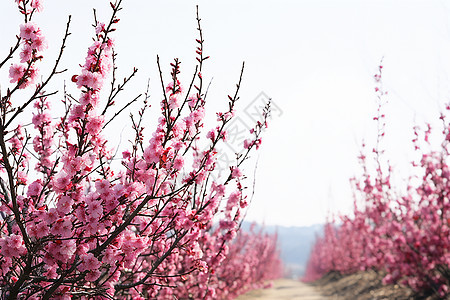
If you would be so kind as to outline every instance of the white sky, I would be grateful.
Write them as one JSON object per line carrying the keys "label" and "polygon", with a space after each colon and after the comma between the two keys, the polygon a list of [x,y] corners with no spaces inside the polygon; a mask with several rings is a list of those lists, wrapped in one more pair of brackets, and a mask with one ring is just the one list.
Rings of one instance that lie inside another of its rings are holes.
{"label": "white sky", "polygon": [[[389,103],[385,108],[388,118],[386,142],[387,154],[402,178],[408,174],[407,162],[411,156],[412,125],[426,122],[436,123],[439,111],[449,99],[450,41],[450,3],[445,1],[381,1],[326,1],[322,0],[300,1],[153,1],[124,0],[116,34],[116,49],[119,54],[119,78],[127,75],[135,65],[139,70],[138,79],[126,90],[129,97],[145,91],[147,78],[151,79],[152,104],[158,109],[161,94],[156,66],[156,54],[160,55],[167,77],[169,72],[168,62],[177,56],[182,62],[182,77],[186,85],[194,69],[196,28],[195,4],[199,2],[205,41],[205,52],[211,56],[203,75],[208,80],[214,76],[209,94],[208,116],[214,117],[216,111],[225,108],[227,95],[232,93],[238,78],[242,61],[247,62],[241,93],[240,110],[250,105],[260,92],[265,92],[282,111],[282,115],[273,117],[259,153],[255,196],[246,219],[278,225],[307,225],[324,222],[327,212],[348,212],[353,204],[348,179],[359,172],[357,157],[363,137],[370,144],[376,136],[375,124],[372,119],[376,112],[373,76],[384,55],[384,86],[390,92]],[[79,71],[78,64],[83,63],[86,51],[92,40],[92,8],[96,7],[99,20],[106,20],[110,16],[109,0],[80,0],[76,1],[44,0],[45,9],[36,19],[50,42],[46,57],[54,58],[58,49],[68,15],[73,14],[71,30],[63,65],[71,70],[64,77],[67,81]],[[14,39],[21,21],[13,0],[0,3],[0,36],[2,40],[0,56],[4,57]],[[250,163],[245,169],[249,174],[254,172]],[[116,130],[123,130],[120,122]],[[0,78],[6,78],[2,69]]]}

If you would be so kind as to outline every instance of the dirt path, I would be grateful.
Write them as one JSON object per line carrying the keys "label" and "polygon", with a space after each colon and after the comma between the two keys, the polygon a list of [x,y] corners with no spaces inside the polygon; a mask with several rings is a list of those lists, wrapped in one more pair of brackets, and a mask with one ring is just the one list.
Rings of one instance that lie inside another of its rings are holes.
{"label": "dirt path", "polygon": [[320,293],[313,287],[309,285],[303,283],[299,281],[286,279],[281,279],[276,281],[275,280],[273,287],[269,289],[253,290],[248,293],[237,298],[237,300],[251,300],[256,299],[269,300],[289,300],[320,300],[331,299],[320,295]]}

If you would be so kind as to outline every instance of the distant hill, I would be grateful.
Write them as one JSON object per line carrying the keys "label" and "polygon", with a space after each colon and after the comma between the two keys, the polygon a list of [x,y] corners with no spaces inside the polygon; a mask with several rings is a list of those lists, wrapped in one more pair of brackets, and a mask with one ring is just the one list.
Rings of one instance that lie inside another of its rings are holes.
{"label": "distant hill", "polygon": [[[316,234],[321,234],[322,232],[323,225],[311,225],[313,226],[301,227],[269,226],[264,226],[264,231],[271,233],[278,232],[278,241],[281,252],[281,258],[285,265],[289,277],[296,278],[302,276],[304,273],[308,257],[309,258],[310,250],[315,240]],[[249,230],[251,223],[249,222],[245,222],[241,225],[243,230]],[[261,225],[257,225],[257,228],[261,228]]]}

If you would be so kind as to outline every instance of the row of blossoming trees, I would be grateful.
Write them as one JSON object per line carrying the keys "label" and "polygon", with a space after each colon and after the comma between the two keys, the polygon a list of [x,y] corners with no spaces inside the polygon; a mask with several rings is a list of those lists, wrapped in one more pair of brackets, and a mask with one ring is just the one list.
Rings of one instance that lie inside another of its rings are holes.
{"label": "row of blossoming trees", "polygon": [[[48,91],[49,83],[64,72],[59,64],[69,40],[70,16],[60,50],[49,74],[38,74],[39,64],[46,63],[42,54],[46,44],[43,31],[31,20],[43,8],[40,0],[15,0],[24,19],[17,40],[0,63],[1,70],[9,67],[10,84],[2,84],[0,101],[0,299],[210,299],[231,298],[282,274],[275,237],[259,232],[240,233],[243,211],[248,204],[245,196],[241,168],[251,152],[259,147],[269,112],[268,104],[261,119],[250,133],[243,150],[225,177],[215,177],[217,145],[226,139],[226,125],[233,117],[243,72],[234,94],[228,97],[228,110],[217,114],[217,126],[208,132],[202,132],[205,113],[205,94],[202,73],[202,66],[208,58],[203,52],[204,41],[198,15],[197,65],[191,82],[184,89],[179,81],[180,63],[176,58],[171,65],[170,79],[166,85],[158,59],[163,93],[158,124],[149,140],[145,138],[146,111],[150,106],[146,93],[141,107],[130,121],[134,133],[128,150],[123,151],[119,165],[112,162],[115,157],[104,131],[114,124],[116,116],[140,97],[127,101],[116,110],[113,103],[120,103],[120,93],[137,71],[118,83],[116,79],[114,43],[110,37],[118,22],[117,14],[121,8],[121,1],[111,3],[112,17],[106,24],[95,20],[94,41],[78,74],[71,78],[72,88],[78,88],[80,97]],[[65,109],[55,117],[50,104],[62,102]],[[32,114],[29,121],[22,121]]]}
{"label": "row of blossoming trees", "polygon": [[385,94],[381,87],[381,65],[375,79],[379,84],[376,89],[380,103],[378,114],[375,118],[379,125],[377,145],[373,150],[376,165],[375,172],[369,172],[370,166],[364,154],[359,157],[363,170],[362,178],[353,180],[356,193],[353,216],[343,216],[338,224],[334,220],[325,224],[323,236],[317,238],[308,263],[305,280],[312,281],[320,278],[330,272],[338,272],[342,274],[349,274],[364,270],[374,270],[384,275],[384,284],[400,283],[410,287],[415,291],[426,294],[437,294],[441,297],[449,296],[450,290],[450,145],[450,123],[443,113],[440,118],[443,125],[440,147],[436,150],[424,150],[433,148],[430,141],[431,129],[430,125],[423,133],[416,127],[413,142],[419,159],[412,162],[413,171],[404,192],[397,191],[391,184],[392,167],[387,163],[382,163],[383,152],[380,148],[385,126],[384,117],[380,110]]}

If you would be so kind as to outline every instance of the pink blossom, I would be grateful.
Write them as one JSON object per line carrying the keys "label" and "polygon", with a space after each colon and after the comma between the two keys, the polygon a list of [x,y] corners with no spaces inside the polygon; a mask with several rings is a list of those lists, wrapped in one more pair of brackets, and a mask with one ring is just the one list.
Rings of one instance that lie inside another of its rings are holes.
{"label": "pink blossom", "polygon": [[103,213],[103,208],[100,201],[94,200],[93,200],[88,203],[88,213],[91,217],[92,218],[96,220],[100,219]]}
{"label": "pink blossom", "polygon": [[75,119],[83,118],[85,115],[85,107],[82,105],[74,105],[74,106],[71,111],[71,117],[70,115],[71,121],[77,120]]}
{"label": "pink blossom", "polygon": [[205,111],[203,107],[201,107],[191,113],[193,121],[196,123],[203,119],[205,115]]}
{"label": "pink blossom", "polygon": [[212,190],[216,192],[219,197],[224,196],[226,192],[226,187],[224,185],[220,184],[213,183],[212,188]]}
{"label": "pink blossom", "polygon": [[47,271],[43,274],[48,278],[55,279],[59,276],[56,270],[57,267],[55,266],[47,266]]}
{"label": "pink blossom", "polygon": [[230,112],[228,112],[223,115],[224,120],[229,120],[234,116],[234,112],[232,111]]}
{"label": "pink blossom", "polygon": [[34,68],[36,67],[31,67],[27,70],[29,71],[23,76],[24,80],[19,87],[20,89],[24,89],[31,85],[36,81],[38,73],[38,69]]}
{"label": "pink blossom", "polygon": [[229,210],[236,206],[238,203],[241,197],[241,193],[240,191],[236,191],[232,193],[231,194],[228,199],[227,205],[227,209]]}
{"label": "pink blossom", "polygon": [[108,180],[102,179],[101,180],[97,180],[95,183],[96,191],[100,194],[104,193],[104,192],[109,190],[110,188],[110,182]]}
{"label": "pink blossom", "polygon": [[88,272],[85,278],[87,281],[92,282],[96,281],[100,276],[101,274],[102,273],[98,270],[92,270]]}
{"label": "pink blossom", "polygon": [[47,43],[45,39],[42,35],[37,35],[33,38],[32,39],[31,48],[36,50],[38,51],[42,51],[47,48]]}
{"label": "pink blossom", "polygon": [[32,58],[32,53],[33,55],[32,49],[29,44],[25,43],[23,48],[21,52],[20,53],[20,62],[23,63],[24,63],[31,60]]}
{"label": "pink blossom", "polygon": [[29,231],[30,235],[35,237],[38,238],[42,238],[48,235],[49,233],[49,229],[47,225],[44,221],[40,220],[38,220],[36,224],[36,222],[32,222],[29,226]]}
{"label": "pink blossom", "polygon": [[41,0],[32,0],[30,5],[31,5],[32,8],[36,9],[37,12],[41,12],[43,10],[43,6]]}
{"label": "pink blossom", "polygon": [[224,130],[221,132],[221,137],[224,142],[227,142],[228,140],[228,131]]}
{"label": "pink blossom", "polygon": [[37,114],[33,114],[32,123],[33,123],[35,128],[38,129],[49,124],[51,121],[51,115],[47,112],[42,112],[44,113]]}
{"label": "pink blossom", "polygon": [[143,158],[149,163],[154,163],[159,162],[159,153],[161,153],[163,149],[154,143],[152,144],[144,150]]}
{"label": "pink blossom", "polygon": [[34,23],[29,22],[21,25],[20,26],[20,37],[27,40],[32,40],[36,37],[36,33],[37,33],[39,29],[38,28]]}
{"label": "pink blossom", "polygon": [[239,178],[243,175],[241,170],[237,167],[233,167],[232,170],[232,178]]}
{"label": "pink blossom", "polygon": [[10,82],[13,83],[15,83],[19,81],[24,75],[26,70],[24,66],[15,64],[11,66],[9,70],[9,77],[11,78]]}
{"label": "pink blossom", "polygon": [[93,73],[87,70],[83,70],[81,76],[80,74],[77,78],[77,84],[78,88],[80,88],[84,86],[95,90],[100,88],[101,84],[102,84],[101,75],[98,73]]}
{"label": "pink blossom", "polygon": [[68,213],[71,211],[72,207],[73,201],[71,197],[64,195],[59,199],[57,206],[57,211],[63,215],[69,214]]}
{"label": "pink blossom", "polygon": [[179,98],[179,95],[177,94],[173,95],[170,95],[168,101],[169,107],[173,109],[174,108],[178,108],[180,105],[179,100],[180,102]]}
{"label": "pink blossom", "polygon": [[208,274],[208,266],[206,262],[201,260],[200,260],[198,261],[197,262],[197,266],[196,266],[198,270],[206,274],[207,272]]}
{"label": "pink blossom", "polygon": [[91,91],[89,91],[82,94],[80,98],[80,104],[84,106],[89,104],[95,107],[98,105],[99,99],[99,94]]}
{"label": "pink blossom", "polygon": [[107,264],[112,265],[114,265],[117,261],[119,257],[119,251],[116,249],[111,248],[107,248],[104,253],[104,255],[102,261]]}
{"label": "pink blossom", "polygon": [[61,243],[59,247],[59,251],[63,256],[67,256],[68,259],[71,259],[75,253],[77,249],[75,240],[71,239],[65,239],[61,241]]}
{"label": "pink blossom", "polygon": [[98,22],[97,26],[96,27],[96,33],[97,35],[102,32],[105,31],[105,23],[101,22]]}
{"label": "pink blossom", "polygon": [[92,73],[92,76],[89,87],[95,90],[99,90],[103,83],[103,81],[102,74],[95,72],[97,73]]}
{"label": "pink blossom", "polygon": [[42,189],[42,185],[41,180],[36,180],[28,186],[27,196],[32,197],[38,196],[41,193]]}
{"label": "pink blossom", "polygon": [[16,257],[20,255],[24,255],[27,251],[23,241],[22,236],[16,234],[12,234],[9,236],[7,236],[0,238],[0,244],[1,252],[3,256],[13,258],[11,257]]}
{"label": "pink blossom", "polygon": [[72,223],[68,217],[63,217],[65,218],[61,218],[57,219],[55,223],[53,223],[51,231],[52,234],[61,236],[62,237],[70,237],[72,234]]}
{"label": "pink blossom", "polygon": [[57,212],[56,208],[52,208],[54,207],[51,208],[47,210],[42,210],[38,211],[38,214],[41,219],[47,224],[50,225],[54,223],[59,217],[59,215]]}
{"label": "pink blossom", "polygon": [[66,172],[62,171],[53,181],[53,186],[58,190],[56,191],[62,192],[69,188],[70,180],[70,179]]}
{"label": "pink blossom", "polygon": [[22,185],[26,185],[28,181],[27,173],[23,172],[24,171],[20,171],[18,172],[17,173],[17,183]]}
{"label": "pink blossom", "polygon": [[79,270],[83,272],[86,271],[95,270],[99,268],[101,264],[98,260],[92,253],[88,253],[80,256],[80,258],[82,262],[79,267]]}
{"label": "pink blossom", "polygon": [[193,95],[188,98],[188,103],[191,108],[194,108],[196,105],[198,101],[198,100],[196,96]]}
{"label": "pink blossom", "polygon": [[126,150],[122,152],[122,155],[123,159],[129,159],[131,157],[131,153],[127,150]]}
{"label": "pink blossom", "polygon": [[[174,83],[172,80],[167,86],[166,88],[166,92],[170,92],[172,93],[174,87]],[[177,89],[176,93],[181,93],[183,92],[183,88],[182,88],[180,83],[177,79],[176,83],[176,87]]]}
{"label": "pink blossom", "polygon": [[99,115],[101,116],[92,116],[88,118],[88,122],[86,126],[86,130],[92,135],[97,135],[100,131],[101,130],[105,119],[103,115]]}
{"label": "pink blossom", "polygon": [[211,129],[213,130],[211,130],[207,133],[206,137],[211,140],[214,141],[215,137],[215,130]]}
{"label": "pink blossom", "polygon": [[173,166],[176,170],[181,170],[184,164],[184,158],[181,156],[179,156],[175,158]]}

